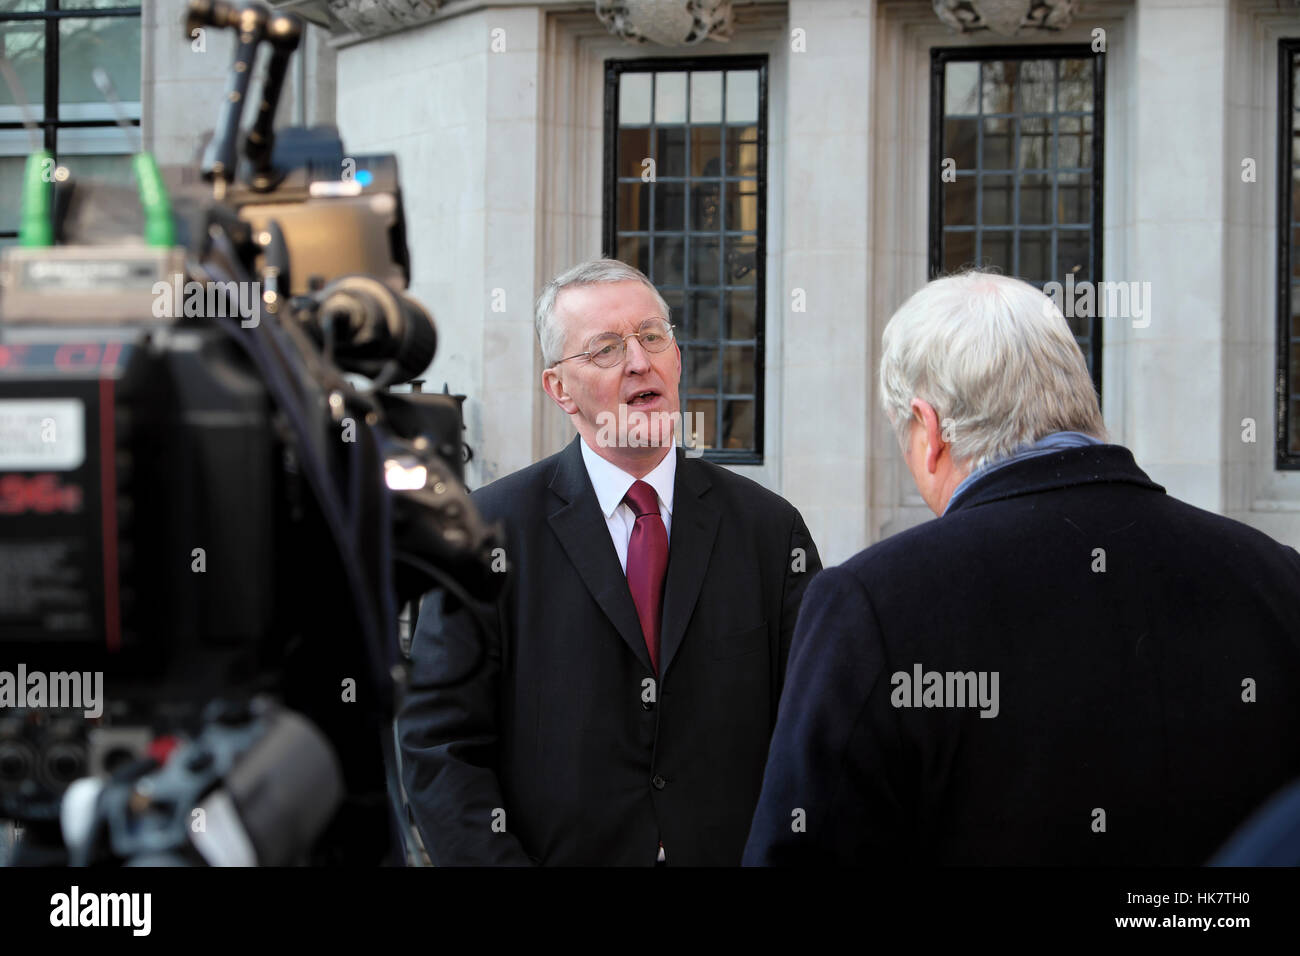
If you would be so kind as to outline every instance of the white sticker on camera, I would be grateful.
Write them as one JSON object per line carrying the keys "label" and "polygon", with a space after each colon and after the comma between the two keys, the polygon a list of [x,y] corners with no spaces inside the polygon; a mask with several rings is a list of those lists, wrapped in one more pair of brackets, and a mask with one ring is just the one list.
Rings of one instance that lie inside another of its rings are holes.
{"label": "white sticker on camera", "polygon": [[82,400],[70,398],[0,400],[0,471],[72,470],[81,466],[85,457],[85,410]]}

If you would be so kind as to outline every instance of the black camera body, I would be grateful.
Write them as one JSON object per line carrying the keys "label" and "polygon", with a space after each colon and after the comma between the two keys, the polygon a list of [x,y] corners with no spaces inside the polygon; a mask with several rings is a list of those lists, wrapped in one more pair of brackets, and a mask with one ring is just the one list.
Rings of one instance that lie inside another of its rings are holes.
{"label": "black camera body", "polygon": [[[390,727],[404,672],[397,637],[398,608],[437,586],[477,601],[490,599],[503,583],[492,567],[500,532],[481,523],[462,483],[465,450],[458,397],[389,389],[422,373],[437,349],[433,320],[404,291],[410,270],[396,160],[391,156],[347,157],[333,129],[270,131],[281,79],[303,25],[295,17],[250,5],[193,2],[190,20],[240,31],[230,82],[243,103],[259,42],[273,47],[257,122],[235,162],[239,114],[228,95],[202,170],[168,170],[175,244],[141,243],[150,209],[127,190],[60,182],[53,202],[56,244],[7,249],[0,267],[0,664],[46,675],[102,673],[105,701],[93,719],[52,699],[0,706],[0,817],[22,821],[49,846],[70,832],[64,792],[73,781],[97,777],[102,788],[67,855],[74,863],[159,857],[199,863],[187,815],[226,783],[251,834],[276,832],[275,814],[249,804],[261,790],[247,767],[270,753],[332,753],[294,771],[314,788],[293,798],[326,800],[336,774],[338,804],[308,815],[324,828],[283,845],[257,845],[259,863],[399,860],[402,842]],[[225,766],[225,777],[177,771],[177,753],[195,767]]]}

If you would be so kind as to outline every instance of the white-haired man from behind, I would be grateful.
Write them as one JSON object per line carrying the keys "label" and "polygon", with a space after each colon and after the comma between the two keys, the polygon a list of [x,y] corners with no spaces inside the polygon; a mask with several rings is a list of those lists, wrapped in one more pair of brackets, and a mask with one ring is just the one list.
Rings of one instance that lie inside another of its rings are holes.
{"label": "white-haired man from behind", "polygon": [[[879,393],[919,491],[938,519],[890,537],[818,576],[805,594],[759,803],[744,856],[747,864],[870,863],[1011,864],[1197,864],[1205,862],[1251,810],[1300,771],[1300,555],[1254,529],[1171,498],[1138,467],[1128,449],[1108,443],[1091,378],[1063,317],[1046,296],[1020,280],[976,271],[932,281],[902,305],[884,332]],[[789,826],[794,810],[802,810],[803,830]],[[1268,700],[1252,688],[1267,678]]]}

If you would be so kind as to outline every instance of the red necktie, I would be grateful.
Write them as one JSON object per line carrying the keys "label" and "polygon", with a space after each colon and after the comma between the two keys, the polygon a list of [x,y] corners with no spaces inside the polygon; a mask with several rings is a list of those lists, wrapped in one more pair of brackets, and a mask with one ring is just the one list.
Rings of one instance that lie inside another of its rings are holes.
{"label": "red necktie", "polygon": [[637,516],[628,546],[626,575],[653,667],[657,675],[663,591],[668,555],[668,536],[659,510],[657,493],[648,483],[637,479],[623,499]]}

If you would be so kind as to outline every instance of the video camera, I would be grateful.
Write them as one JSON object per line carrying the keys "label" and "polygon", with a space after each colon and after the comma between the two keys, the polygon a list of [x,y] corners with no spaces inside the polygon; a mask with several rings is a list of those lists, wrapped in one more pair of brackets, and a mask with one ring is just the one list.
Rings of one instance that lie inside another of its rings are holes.
{"label": "video camera", "polygon": [[[405,833],[391,727],[405,669],[397,638],[398,607],[436,587],[464,601],[490,601],[502,583],[491,567],[500,532],[482,522],[464,489],[461,409],[456,396],[389,390],[422,374],[436,352],[431,315],[405,292],[410,270],[396,160],[392,155],[348,156],[334,128],[272,129],[287,67],[305,29],[300,18],[262,6],[191,0],[186,28],[233,29],[238,40],[218,123],[198,169],[163,169],[143,150],[133,160],[137,189],[78,182],[38,147],[27,160],[20,241],[0,257],[0,817],[22,822],[21,862],[246,863],[400,862]],[[86,674],[103,674],[105,701],[100,715],[55,697]],[[240,127],[259,50],[268,51],[256,119],[245,136]]]}

